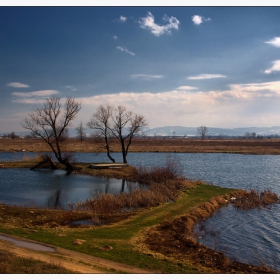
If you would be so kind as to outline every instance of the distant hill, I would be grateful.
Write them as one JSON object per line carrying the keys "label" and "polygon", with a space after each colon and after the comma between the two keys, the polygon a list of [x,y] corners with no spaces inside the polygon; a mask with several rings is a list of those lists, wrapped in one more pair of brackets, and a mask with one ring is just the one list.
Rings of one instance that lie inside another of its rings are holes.
{"label": "distant hill", "polygon": [[[272,127],[254,127],[232,128],[233,129],[227,128],[218,128],[208,127],[208,132],[210,136],[217,136],[221,135],[226,136],[243,136],[247,132],[251,133],[254,132],[258,135],[266,136],[269,135],[280,135],[280,126],[274,126]],[[163,126],[165,127],[147,128],[149,127],[143,129],[145,135],[150,136],[197,136],[197,127],[173,126]],[[74,128],[69,128],[70,137],[76,137],[76,132]],[[20,136],[25,136],[31,133],[29,132],[14,132]],[[91,136],[92,130],[86,127],[86,132],[87,136]],[[6,133],[1,133],[0,136],[11,133],[10,131]]]}
{"label": "distant hill", "polygon": [[[258,135],[264,135],[262,136],[270,135],[274,135],[276,134],[280,135],[280,126],[274,126],[272,127],[252,127],[236,128],[230,129],[207,127],[209,135],[214,136],[224,135],[225,136],[243,136],[247,132],[251,133],[254,132]],[[156,135],[159,136],[197,136],[197,127],[174,126],[165,126],[163,127],[158,127],[144,130],[146,136],[154,136]]]}

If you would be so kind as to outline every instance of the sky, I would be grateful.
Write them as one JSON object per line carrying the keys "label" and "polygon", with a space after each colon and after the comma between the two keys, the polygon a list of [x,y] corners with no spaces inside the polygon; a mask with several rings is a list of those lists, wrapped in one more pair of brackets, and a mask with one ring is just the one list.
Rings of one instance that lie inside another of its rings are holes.
{"label": "sky", "polygon": [[145,116],[151,128],[165,126],[181,126],[196,127],[201,126],[227,128],[271,126],[280,126],[280,7],[223,7],[187,6],[175,7],[139,6],[49,7],[0,6],[0,133],[7,133],[13,131],[25,131],[20,124],[32,109],[40,107],[47,97],[60,97],[62,102],[69,96],[81,102],[82,108],[72,126],[82,122],[87,123],[98,105],[125,105],[127,109]]}

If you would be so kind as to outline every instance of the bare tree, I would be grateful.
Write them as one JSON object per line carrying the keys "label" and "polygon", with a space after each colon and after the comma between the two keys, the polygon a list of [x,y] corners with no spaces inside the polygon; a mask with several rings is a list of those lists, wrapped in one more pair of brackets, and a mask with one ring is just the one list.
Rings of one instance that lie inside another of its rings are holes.
{"label": "bare tree", "polygon": [[77,138],[80,139],[80,142],[84,142],[83,141],[86,137],[86,133],[85,129],[83,125],[83,122],[82,122],[74,129],[76,130]]}
{"label": "bare tree", "polygon": [[243,138],[248,139],[250,139],[251,138],[251,134],[249,132],[245,132]]}
{"label": "bare tree", "polygon": [[95,112],[90,120],[87,124],[90,128],[94,130],[93,134],[95,138],[96,141],[102,145],[106,149],[107,155],[112,162],[115,162],[115,160],[110,154],[110,144],[109,142],[111,138],[112,134],[110,128],[110,119],[112,115],[113,109],[113,107],[109,105],[104,106],[100,105]]}
{"label": "bare tree", "polygon": [[120,143],[122,152],[123,159],[123,163],[127,163],[127,158],[128,150],[131,144],[132,140],[136,133],[138,133],[141,129],[143,127],[148,125],[147,121],[143,115],[139,115],[135,114],[131,111],[128,111],[125,106],[119,106],[113,110],[112,116],[112,120],[113,126],[109,128],[112,133]]}
{"label": "bare tree", "polygon": [[251,138],[254,139],[256,138],[256,133],[254,132],[251,133]]}
{"label": "bare tree", "polygon": [[66,153],[64,149],[66,141],[68,137],[68,131],[67,127],[69,126],[71,122],[77,115],[81,108],[81,104],[77,102],[72,98],[67,98],[64,106],[62,106],[58,97],[54,97],[52,98],[47,98],[41,107],[35,109],[29,113],[29,117],[24,119],[22,123],[23,128],[27,129],[33,132],[35,136],[39,137],[45,141],[49,145],[58,161],[62,164],[66,166],[67,171],[69,172],[73,171],[74,167],[70,162],[70,155]]}
{"label": "bare tree", "polygon": [[112,138],[116,138],[120,142],[123,159],[123,163],[127,163],[127,156],[129,148],[132,142],[133,137],[140,131],[142,127],[147,125],[147,121],[145,120],[144,116],[135,114],[131,111],[128,111],[125,106],[121,106],[115,107],[108,105],[104,106],[102,105],[97,108],[96,114],[94,112],[92,119],[88,122],[88,126],[96,131],[96,135],[98,135],[102,141],[107,152],[107,156],[114,162],[116,161],[111,157],[110,152],[110,142]]}
{"label": "bare tree", "polygon": [[207,137],[208,133],[208,128],[205,126],[201,126],[197,128],[197,132],[198,134],[201,138],[203,140]]}

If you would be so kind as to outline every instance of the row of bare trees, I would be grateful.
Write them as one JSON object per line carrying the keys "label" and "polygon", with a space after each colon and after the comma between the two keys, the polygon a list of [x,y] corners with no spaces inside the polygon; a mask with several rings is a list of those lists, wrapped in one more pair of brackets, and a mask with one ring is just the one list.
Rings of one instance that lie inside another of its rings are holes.
{"label": "row of bare trees", "polygon": [[[68,172],[72,172],[75,168],[71,162],[71,157],[65,148],[65,143],[69,136],[68,132],[68,128],[81,109],[81,104],[72,98],[67,98],[65,104],[62,105],[59,97],[54,97],[46,99],[42,106],[34,109],[29,113],[29,117],[24,119],[22,123],[23,128],[30,130],[35,136],[39,137],[49,145],[59,163],[64,164]],[[110,153],[110,146],[112,139],[117,139],[120,144],[124,163],[127,163],[127,154],[133,138],[135,134],[139,132],[142,127],[147,125],[147,121],[143,115],[139,115],[127,110],[125,106],[120,106],[100,105],[96,110],[87,124],[93,131],[93,133],[106,150],[108,156],[112,162],[115,162]],[[82,122],[76,129],[82,140],[85,136],[85,133]]]}
{"label": "row of bare trees", "polygon": [[108,105],[104,106],[101,104],[93,115],[91,119],[87,124],[94,131],[94,135],[98,138],[103,145],[106,150],[108,156],[113,163],[116,160],[111,156],[110,151],[110,144],[112,139],[117,139],[121,146],[122,155],[123,159],[123,163],[127,163],[127,158],[128,150],[131,144],[133,138],[135,134],[139,132],[142,127],[147,126],[147,121],[143,115],[134,114],[132,111],[128,111],[125,106],[118,106],[116,107]]}

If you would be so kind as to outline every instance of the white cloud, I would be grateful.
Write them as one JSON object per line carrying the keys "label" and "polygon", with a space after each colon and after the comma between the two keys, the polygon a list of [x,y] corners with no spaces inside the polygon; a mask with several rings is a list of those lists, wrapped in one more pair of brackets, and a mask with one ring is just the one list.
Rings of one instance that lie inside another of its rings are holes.
{"label": "white cloud", "polygon": [[228,127],[239,127],[241,122],[243,126],[271,126],[279,118],[278,105],[280,101],[280,80],[275,82],[263,83],[241,84],[230,85],[228,90],[222,91],[195,91],[195,93],[189,90],[193,87],[185,86],[179,87],[175,90],[171,91],[154,93],[148,92],[137,93],[133,92],[125,92],[95,96],[87,98],[80,98],[76,99],[82,103],[83,111],[83,118],[88,119],[91,117],[94,107],[99,105],[108,103],[116,105],[126,105],[129,110],[145,115],[149,122],[150,127],[173,125],[198,126],[202,124],[207,126]]}
{"label": "white cloud", "polygon": [[25,92],[27,93],[19,92],[13,92],[12,94],[13,96],[26,97],[34,97],[32,96],[39,97],[47,97],[51,95],[58,94],[59,92],[60,91],[52,90],[41,90],[42,91]]}
{"label": "white cloud", "polygon": [[123,52],[125,52],[133,56],[135,56],[135,53],[131,52],[126,48],[124,48],[120,46],[116,47],[116,48]]}
{"label": "white cloud", "polygon": [[277,61],[273,61],[273,66],[270,68],[264,71],[264,73],[269,74],[273,72],[274,71],[280,71],[280,60],[275,60]]}
{"label": "white cloud", "polygon": [[137,79],[149,80],[156,79],[161,79],[164,77],[161,75],[155,75],[139,74],[135,74],[130,76],[132,77],[130,78]]}
{"label": "white cloud", "polygon": [[11,102],[17,103],[34,104],[39,103],[43,103],[45,100],[45,98],[49,97],[56,94],[59,94],[59,91],[53,90],[40,90],[42,91],[24,92],[13,92],[12,95],[15,96],[20,97],[22,98],[15,99]]}
{"label": "white cloud", "polygon": [[11,102],[17,103],[30,104],[40,104],[46,101],[44,99],[28,98],[23,98],[21,99],[15,99]]}
{"label": "white cloud", "polygon": [[280,37],[275,37],[269,41],[267,41],[264,43],[270,44],[276,47],[280,47]]}
{"label": "white cloud", "polygon": [[65,86],[65,88],[70,90],[71,91],[78,91],[76,90],[78,89],[73,86]]}
{"label": "white cloud", "polygon": [[159,36],[165,34],[165,33],[169,34],[171,33],[171,29],[175,29],[177,30],[180,23],[178,19],[174,17],[173,16],[169,17],[166,15],[164,15],[163,20],[167,22],[167,24],[161,26],[155,23],[154,18],[154,17],[149,11],[147,17],[143,17],[139,22],[140,23],[140,27],[144,29],[149,29],[155,36]]}
{"label": "white cloud", "polygon": [[22,83],[17,82],[13,82],[6,85],[11,87],[18,88],[27,88],[30,86]]}
{"label": "white cloud", "polygon": [[199,15],[195,15],[193,16],[192,17],[192,22],[193,20],[194,24],[199,25],[203,23],[204,22],[212,20],[209,18],[205,18]]}
{"label": "white cloud", "polygon": [[190,90],[194,90],[199,89],[197,87],[185,86],[181,86],[175,89],[179,90],[183,90],[186,91]]}
{"label": "white cloud", "polygon": [[118,38],[115,34],[113,37],[114,40],[117,40]]}
{"label": "white cloud", "polygon": [[127,20],[127,17],[123,16],[120,16],[119,21],[124,22]]}
{"label": "white cloud", "polygon": [[207,79],[222,78],[226,78],[226,76],[225,75],[217,74],[201,74],[197,76],[190,76],[186,79],[193,80],[198,80]]}
{"label": "white cloud", "polygon": [[230,89],[235,92],[243,92],[243,94],[250,94],[254,93],[256,97],[258,93],[258,96],[273,96],[280,95],[280,81],[275,81],[273,82],[259,83],[241,84],[233,85],[229,85]]}

